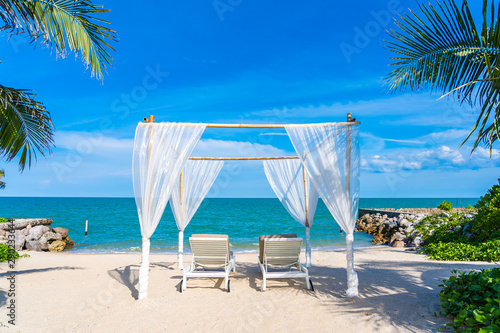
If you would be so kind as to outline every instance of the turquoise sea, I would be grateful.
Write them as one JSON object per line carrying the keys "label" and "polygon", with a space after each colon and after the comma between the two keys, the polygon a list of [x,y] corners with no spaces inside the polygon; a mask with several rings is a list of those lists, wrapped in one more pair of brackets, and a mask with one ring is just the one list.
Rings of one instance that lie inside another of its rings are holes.
{"label": "turquoise sea", "polygon": [[[69,235],[77,244],[72,251],[88,253],[131,252],[140,251],[141,235],[134,198],[78,198],[0,197],[0,216],[8,218],[50,218],[54,220],[52,227],[60,226],[70,229]],[[188,237],[194,233],[221,233],[229,235],[233,248],[237,251],[256,251],[259,234],[295,233],[304,238],[304,228],[292,219],[277,198],[264,199],[206,198],[185,231],[185,244],[188,245]],[[345,245],[344,235],[339,233],[339,228],[323,203],[319,201],[311,232],[311,243],[313,248],[324,248],[341,247]],[[361,198],[359,208],[422,208],[435,207],[444,200],[452,202],[455,207],[474,205],[478,198],[400,198],[396,199],[384,198]],[[151,250],[157,252],[175,252],[177,248],[178,231],[169,206],[168,205],[151,242]],[[355,246],[371,246],[372,236],[361,234],[355,234]],[[88,237],[84,235],[85,220],[89,221]]]}

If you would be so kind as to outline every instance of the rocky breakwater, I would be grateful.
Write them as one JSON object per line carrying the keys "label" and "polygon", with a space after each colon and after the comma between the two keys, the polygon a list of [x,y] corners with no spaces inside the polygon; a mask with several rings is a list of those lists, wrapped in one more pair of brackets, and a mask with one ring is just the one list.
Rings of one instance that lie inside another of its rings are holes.
{"label": "rocky breakwater", "polygon": [[364,232],[374,236],[373,244],[387,244],[394,247],[412,247],[416,249],[420,248],[422,244],[422,239],[419,234],[414,228],[418,223],[426,217],[426,214],[420,213],[417,214],[391,211],[374,211],[370,213],[365,212],[358,220],[355,232]]}
{"label": "rocky breakwater", "polygon": [[15,250],[19,251],[23,250],[59,252],[72,247],[76,244],[68,235],[69,230],[61,227],[51,228],[52,219],[13,219],[8,222],[0,223],[0,244],[8,244],[8,235],[14,232],[15,238]]}

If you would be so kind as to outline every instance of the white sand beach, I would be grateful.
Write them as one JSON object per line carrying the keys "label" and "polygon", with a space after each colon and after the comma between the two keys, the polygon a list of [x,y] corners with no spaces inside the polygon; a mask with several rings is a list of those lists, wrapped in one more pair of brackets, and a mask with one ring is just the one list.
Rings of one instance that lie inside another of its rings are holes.
{"label": "white sand beach", "polygon": [[225,292],[221,279],[189,280],[187,290],[183,293],[177,292],[182,273],[176,268],[176,255],[152,254],[148,299],[136,300],[137,295],[140,254],[85,254],[29,252],[30,258],[21,258],[16,263],[16,326],[8,325],[6,301],[9,287],[7,278],[10,274],[6,263],[1,263],[0,298],[0,321],[4,326],[0,328],[0,332],[257,332],[436,332],[449,320],[435,315],[440,309],[437,293],[442,279],[449,277],[452,269],[467,270],[497,266],[491,263],[447,262],[431,261],[413,252],[383,246],[355,249],[355,265],[359,278],[360,299],[352,300],[345,299],[346,279],[346,260],[344,250],[313,251],[313,267],[309,270],[316,291],[308,291],[303,280],[270,280],[266,292],[261,292],[261,277],[257,270],[257,253],[236,254],[237,272],[231,276],[231,293]]}

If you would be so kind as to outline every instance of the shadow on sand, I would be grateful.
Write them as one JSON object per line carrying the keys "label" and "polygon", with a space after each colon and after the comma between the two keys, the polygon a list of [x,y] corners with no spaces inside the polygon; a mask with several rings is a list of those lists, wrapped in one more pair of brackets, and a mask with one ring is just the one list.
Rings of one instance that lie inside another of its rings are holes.
{"label": "shadow on sand", "polygon": [[[130,265],[111,270],[108,271],[109,276],[121,284],[127,287],[130,291],[133,298],[138,299],[138,295],[139,273],[140,265]],[[150,265],[150,269],[160,268],[164,269],[173,270],[174,262],[151,262]]]}

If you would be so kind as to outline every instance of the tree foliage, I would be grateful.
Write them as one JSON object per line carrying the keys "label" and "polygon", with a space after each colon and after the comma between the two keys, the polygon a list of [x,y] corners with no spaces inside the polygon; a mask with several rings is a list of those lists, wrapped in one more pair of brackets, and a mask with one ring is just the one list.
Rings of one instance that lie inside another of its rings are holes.
{"label": "tree foliage", "polygon": [[386,76],[392,91],[431,89],[456,96],[461,102],[479,106],[480,111],[477,120],[462,145],[476,132],[477,134],[473,147],[473,151],[482,143],[488,144],[491,153],[494,142],[500,138],[499,124],[500,118],[500,67],[500,14],[493,1],[483,0],[482,22],[476,23],[470,10],[467,0],[462,0],[460,7],[452,0],[443,0],[436,5],[420,5],[420,13],[411,12],[396,21],[397,30],[389,30],[390,39],[386,43],[386,48],[399,55],[389,58],[395,60],[391,65],[397,67]]}
{"label": "tree foliage", "polygon": [[[22,34],[34,45],[41,44],[56,50],[57,54],[63,57],[72,52],[81,57],[85,65],[91,68],[91,76],[95,76],[101,80],[113,61],[111,54],[113,50],[110,43],[117,40],[116,32],[102,25],[110,23],[95,16],[110,11],[85,0],[0,0],[0,26],[0,30],[10,36]],[[8,87],[0,84],[0,154],[5,160],[10,161],[19,155],[19,169],[23,171],[26,166],[30,167],[38,152],[43,156],[50,151],[54,144],[53,138],[54,128],[48,111],[31,90]]]}

